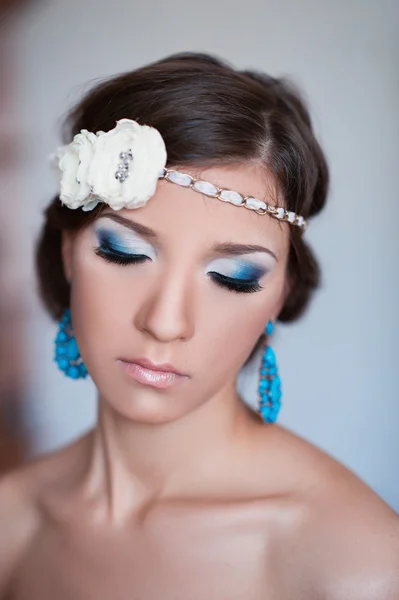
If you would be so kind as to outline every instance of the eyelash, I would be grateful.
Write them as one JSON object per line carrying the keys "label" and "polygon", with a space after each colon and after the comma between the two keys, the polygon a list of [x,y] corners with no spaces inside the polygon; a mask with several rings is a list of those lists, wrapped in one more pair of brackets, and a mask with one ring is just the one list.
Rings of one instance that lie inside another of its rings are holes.
{"label": "eyelash", "polygon": [[[246,281],[229,277],[216,272],[207,272],[213,282],[221,288],[238,293],[253,293],[262,290],[263,288],[256,280]],[[102,244],[103,248],[96,248],[95,253],[96,255],[113,264],[117,264],[123,266],[127,266],[133,264],[140,264],[146,262],[147,260],[151,260],[148,256],[139,254],[135,255],[130,255],[125,253],[121,253],[116,251],[105,244]],[[107,250],[103,249],[106,246]]]}
{"label": "eyelash", "polygon": [[98,256],[111,263],[120,265],[125,266],[132,264],[138,264],[143,263],[150,259],[148,256],[139,254],[133,255],[122,253],[116,252],[118,251],[108,249],[105,251],[101,248],[96,248],[94,253]]}
{"label": "eyelash", "polygon": [[258,292],[264,288],[255,280],[246,281],[228,277],[219,273],[213,272],[209,272],[208,275],[210,275],[213,282],[225,289],[238,293],[251,293]]}

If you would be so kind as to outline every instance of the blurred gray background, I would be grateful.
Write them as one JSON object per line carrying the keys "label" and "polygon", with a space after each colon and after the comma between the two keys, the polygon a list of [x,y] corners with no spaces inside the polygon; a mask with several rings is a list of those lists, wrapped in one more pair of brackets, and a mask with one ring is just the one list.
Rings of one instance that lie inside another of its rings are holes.
{"label": "blurred gray background", "polygon": [[[92,382],[69,382],[51,361],[56,327],[45,314],[37,298],[33,266],[33,247],[42,219],[42,211],[57,188],[46,157],[60,143],[59,130],[62,115],[96,79],[133,69],[174,52],[191,50],[215,53],[242,68],[252,68],[290,77],[306,92],[317,132],[328,157],[333,185],[327,209],[311,226],[306,234],[320,259],[324,274],[323,285],[306,317],[294,325],[278,327],[274,343],[283,380],[284,402],[280,422],[343,461],[399,511],[399,387],[398,383],[399,299],[398,173],[399,169],[399,36],[399,4],[392,0],[303,0],[189,1],[45,0],[35,2],[11,23],[12,41],[15,129],[23,146],[18,174],[18,202],[9,197],[4,207],[14,214],[12,236],[26,318],[23,354],[27,366],[24,387],[24,418],[32,455],[63,445],[89,427],[95,419],[95,394]],[[240,387],[249,403],[256,399],[257,365],[253,363],[240,378]]]}

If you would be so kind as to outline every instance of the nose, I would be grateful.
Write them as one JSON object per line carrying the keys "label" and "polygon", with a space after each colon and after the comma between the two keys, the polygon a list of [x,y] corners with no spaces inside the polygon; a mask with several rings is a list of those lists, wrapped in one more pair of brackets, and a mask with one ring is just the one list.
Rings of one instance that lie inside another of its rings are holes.
{"label": "nose", "polygon": [[144,298],[141,306],[135,317],[135,325],[137,329],[148,334],[160,342],[167,343],[179,340],[186,341],[191,338],[194,333],[195,296],[192,284],[184,274],[176,275],[166,274],[155,284]]}

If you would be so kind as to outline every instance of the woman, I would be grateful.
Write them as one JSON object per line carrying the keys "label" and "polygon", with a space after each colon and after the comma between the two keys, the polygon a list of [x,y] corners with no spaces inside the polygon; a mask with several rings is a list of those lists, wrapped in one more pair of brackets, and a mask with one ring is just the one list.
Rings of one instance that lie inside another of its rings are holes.
{"label": "woman", "polygon": [[[4,597],[38,599],[229,599],[399,599],[399,532],[397,516],[355,476],[315,447],[275,424],[282,392],[270,339],[275,321],[293,321],[304,311],[318,282],[318,266],[304,238],[305,221],[320,212],[326,200],[328,174],[324,156],[314,136],[306,107],[286,82],[251,72],[239,72],[206,55],[187,54],[174,56],[101,84],[87,95],[70,115],[68,144],[54,155],[60,174],[60,193],[49,206],[38,250],[38,270],[43,299],[51,314],[61,322],[56,342],[56,364],[74,379],[90,374],[98,389],[99,410],[97,427],[76,442],[9,475],[1,482],[0,590]],[[236,393],[236,375],[259,343],[263,343],[258,414],[247,408]]]}

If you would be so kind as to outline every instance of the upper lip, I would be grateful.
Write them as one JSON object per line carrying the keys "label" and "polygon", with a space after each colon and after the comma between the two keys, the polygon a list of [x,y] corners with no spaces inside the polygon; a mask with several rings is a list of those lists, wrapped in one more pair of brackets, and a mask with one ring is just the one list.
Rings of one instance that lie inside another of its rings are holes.
{"label": "upper lip", "polygon": [[123,359],[124,362],[137,364],[145,368],[156,371],[172,373],[179,375],[184,376],[184,374],[178,371],[173,365],[169,363],[165,363],[157,364],[146,358],[137,358],[139,359],[133,358],[135,359]]}

